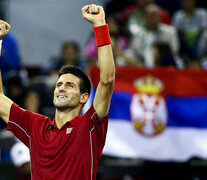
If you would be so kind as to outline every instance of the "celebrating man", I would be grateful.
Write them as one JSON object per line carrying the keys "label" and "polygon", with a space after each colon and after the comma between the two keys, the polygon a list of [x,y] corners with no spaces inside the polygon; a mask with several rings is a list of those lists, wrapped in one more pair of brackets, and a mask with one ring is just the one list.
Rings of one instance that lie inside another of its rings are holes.
{"label": "celebrating man", "polygon": [[[100,80],[93,103],[89,110],[81,117],[80,110],[87,101],[89,97],[91,86],[88,77],[79,69],[74,66],[65,66],[60,71],[58,80],[54,92],[54,104],[56,108],[55,117],[52,121],[46,116],[38,114],[22,109],[3,94],[2,82],[0,76],[0,115],[7,124],[7,130],[11,131],[24,143],[29,147],[31,159],[31,169],[32,179],[37,180],[49,179],[72,180],[95,180],[98,165],[105,142],[108,118],[108,113],[115,80],[115,68],[111,46],[111,42],[108,27],[105,21],[105,15],[102,7],[92,4],[82,8],[83,17],[90,22],[93,26],[94,31],[98,48],[98,61],[100,68]],[[0,41],[8,32],[10,27],[5,21],[0,21]]]}

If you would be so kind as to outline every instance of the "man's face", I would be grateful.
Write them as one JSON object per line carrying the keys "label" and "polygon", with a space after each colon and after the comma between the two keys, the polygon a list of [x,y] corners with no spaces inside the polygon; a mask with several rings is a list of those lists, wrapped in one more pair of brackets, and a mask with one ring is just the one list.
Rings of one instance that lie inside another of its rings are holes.
{"label": "man's face", "polygon": [[152,27],[157,27],[160,22],[161,18],[160,11],[156,8],[149,8],[151,9],[147,9],[146,16],[146,21],[148,26],[154,28]]}
{"label": "man's face", "polygon": [[74,75],[72,74],[63,74],[58,80],[56,84],[56,87],[54,91],[54,97],[53,102],[56,108],[59,109],[63,110],[65,109],[72,108],[72,109],[80,105],[80,79]]}

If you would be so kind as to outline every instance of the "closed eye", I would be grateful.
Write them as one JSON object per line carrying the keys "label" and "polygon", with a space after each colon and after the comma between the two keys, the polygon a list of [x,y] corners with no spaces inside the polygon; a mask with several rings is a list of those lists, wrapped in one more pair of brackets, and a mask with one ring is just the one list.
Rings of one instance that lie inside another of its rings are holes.
{"label": "closed eye", "polygon": [[75,84],[70,82],[67,82],[67,84],[68,86],[73,88],[74,86],[75,88]]}
{"label": "closed eye", "polygon": [[[66,85],[69,87],[74,88],[76,85],[74,83],[70,82],[66,82]],[[62,86],[63,82],[58,82],[56,85],[56,87],[58,87]]]}
{"label": "closed eye", "polygon": [[63,84],[60,82],[56,84],[56,87],[59,87]]}

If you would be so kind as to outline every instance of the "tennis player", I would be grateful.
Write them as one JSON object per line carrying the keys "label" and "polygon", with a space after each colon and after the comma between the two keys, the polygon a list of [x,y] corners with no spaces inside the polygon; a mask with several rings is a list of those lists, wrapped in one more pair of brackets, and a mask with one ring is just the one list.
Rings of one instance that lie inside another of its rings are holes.
{"label": "tennis player", "polygon": [[[30,149],[31,165],[31,174],[33,180],[91,180],[95,180],[99,161],[101,157],[106,137],[108,119],[108,115],[115,79],[115,69],[108,26],[105,21],[105,14],[102,7],[93,4],[82,7],[82,12],[83,18],[90,22],[93,27],[98,49],[98,62],[100,69],[100,81],[98,85],[93,103],[89,110],[82,117],[80,114],[81,109],[88,99],[90,94],[91,86],[89,79],[83,71],[74,66],[65,66],[60,71],[58,80],[54,92],[54,106],[56,107],[55,118],[51,119],[43,115],[37,114],[21,108],[4,95],[3,90],[1,76],[0,79],[0,116],[7,124],[7,130],[11,131]],[[0,41],[8,32],[11,26],[4,21],[0,21]]]}

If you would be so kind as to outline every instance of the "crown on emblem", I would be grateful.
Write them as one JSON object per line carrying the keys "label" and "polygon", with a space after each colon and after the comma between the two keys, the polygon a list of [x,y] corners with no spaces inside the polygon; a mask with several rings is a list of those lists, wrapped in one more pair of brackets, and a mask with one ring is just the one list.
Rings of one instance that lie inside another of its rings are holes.
{"label": "crown on emblem", "polygon": [[158,94],[163,90],[164,86],[162,82],[158,79],[153,77],[154,76],[149,75],[148,76],[142,77],[134,81],[134,86],[137,90],[137,91],[141,93],[154,94]]}

